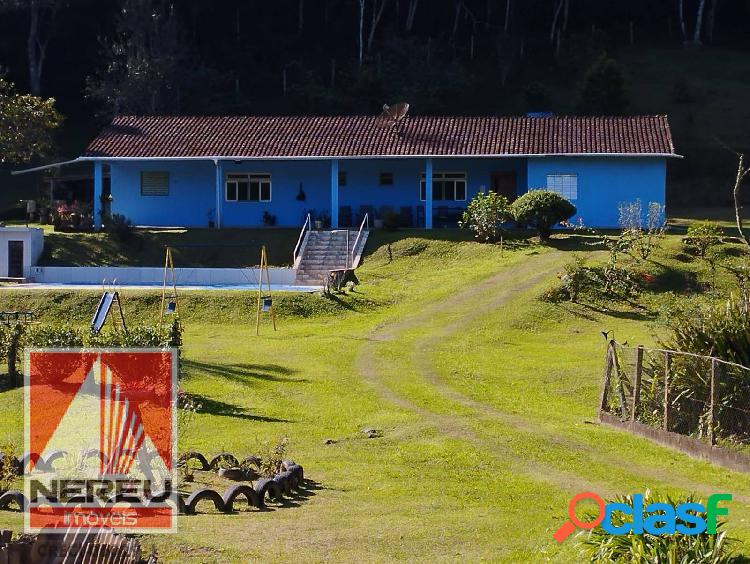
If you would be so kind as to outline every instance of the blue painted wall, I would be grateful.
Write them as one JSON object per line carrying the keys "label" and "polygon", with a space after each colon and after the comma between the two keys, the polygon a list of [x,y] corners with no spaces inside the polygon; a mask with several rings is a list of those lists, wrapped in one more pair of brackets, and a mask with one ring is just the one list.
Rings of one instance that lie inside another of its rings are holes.
{"label": "blue painted wall", "polygon": [[578,174],[578,198],[574,203],[579,211],[574,221],[581,217],[584,224],[590,227],[618,227],[618,203],[623,202],[631,202],[639,198],[645,208],[648,202],[658,202],[665,205],[666,173],[666,163],[664,158],[564,157],[540,157],[528,159],[528,188],[545,188],[547,174]]}
{"label": "blue painted wall", "polygon": [[[578,199],[575,203],[585,223],[593,227],[616,227],[618,217],[618,202],[635,200],[664,202],[666,167],[664,158],[627,158],[546,157],[542,158],[462,159],[433,159],[434,172],[467,172],[467,200],[490,185],[492,171],[516,171],[519,195],[528,188],[546,187],[546,174],[578,174]],[[126,216],[139,225],[207,227],[209,216],[216,220],[216,167],[212,161],[133,161],[111,163],[112,211]],[[221,219],[224,227],[261,226],[264,211],[276,216],[278,226],[300,226],[308,210],[330,215],[331,200],[330,183],[331,161],[221,161],[221,178],[232,172],[271,174],[272,188],[271,202],[226,202],[222,183]],[[341,159],[338,170],[346,173],[346,185],[340,187],[339,205],[350,206],[355,219],[360,206],[388,206],[397,211],[403,206],[410,206],[416,221],[418,205],[425,206],[419,199],[420,176],[424,169],[424,159],[387,159],[353,160]],[[140,196],[140,175],[141,171],[166,171],[170,173],[169,196]],[[391,172],[395,181],[392,186],[379,186],[380,172]],[[433,206],[465,207],[466,202],[436,202]],[[306,196],[304,201],[296,200],[301,186]]]}
{"label": "blue painted wall", "polygon": [[[216,208],[215,185],[215,165],[210,161],[131,161],[110,164],[112,204],[112,212],[124,215],[138,225],[208,227],[208,213]],[[140,171],[168,171],[170,175],[169,196],[140,196]]]}

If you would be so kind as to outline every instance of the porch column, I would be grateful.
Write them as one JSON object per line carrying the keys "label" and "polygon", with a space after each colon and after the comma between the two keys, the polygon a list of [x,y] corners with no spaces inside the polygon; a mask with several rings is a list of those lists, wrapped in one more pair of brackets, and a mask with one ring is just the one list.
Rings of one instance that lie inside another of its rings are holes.
{"label": "porch column", "polygon": [[102,205],[103,183],[103,163],[100,160],[94,161],[94,183],[93,206],[93,226],[95,231],[100,231],[102,227]]}
{"label": "porch column", "polygon": [[336,158],[331,161],[331,229],[338,229],[339,225],[339,162]]}
{"label": "porch column", "polygon": [[222,193],[222,176],[223,178],[221,161],[217,159],[214,160],[215,168],[215,182],[216,202],[215,225],[216,229],[221,228],[222,222],[223,194]]}
{"label": "porch column", "polygon": [[431,158],[427,158],[425,161],[425,182],[426,186],[425,201],[425,229],[432,229],[433,225],[433,162]]}

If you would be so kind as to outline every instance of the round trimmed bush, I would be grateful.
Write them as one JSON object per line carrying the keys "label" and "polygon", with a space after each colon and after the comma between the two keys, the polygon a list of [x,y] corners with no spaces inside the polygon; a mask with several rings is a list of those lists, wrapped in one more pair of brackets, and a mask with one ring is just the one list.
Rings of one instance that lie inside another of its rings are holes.
{"label": "round trimmed bush", "polygon": [[531,190],[518,198],[511,206],[511,211],[516,222],[523,226],[528,226],[536,229],[541,239],[548,239],[554,226],[563,221],[570,219],[577,211],[575,206],[557,193],[546,190]]}

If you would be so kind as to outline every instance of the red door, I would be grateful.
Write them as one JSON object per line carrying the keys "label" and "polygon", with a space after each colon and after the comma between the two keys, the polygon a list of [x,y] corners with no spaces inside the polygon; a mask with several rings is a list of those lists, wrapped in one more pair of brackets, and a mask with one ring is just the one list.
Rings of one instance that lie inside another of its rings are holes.
{"label": "red door", "polygon": [[517,198],[517,184],[516,173],[511,171],[497,171],[491,173],[491,182],[490,189],[498,194],[506,197],[511,202]]}

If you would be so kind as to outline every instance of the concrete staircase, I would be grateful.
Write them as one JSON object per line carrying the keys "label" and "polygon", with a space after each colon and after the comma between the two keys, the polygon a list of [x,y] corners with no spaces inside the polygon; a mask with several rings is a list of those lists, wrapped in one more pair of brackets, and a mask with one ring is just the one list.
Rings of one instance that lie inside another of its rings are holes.
{"label": "concrete staircase", "polygon": [[[296,285],[321,286],[325,284],[328,274],[331,270],[357,267],[369,233],[363,230],[357,242],[357,230],[323,230],[315,231],[311,230],[306,233],[296,268]],[[348,246],[349,253],[347,257],[347,234],[349,239]],[[357,249],[353,249],[356,240]],[[352,260],[352,250],[354,256]]]}

